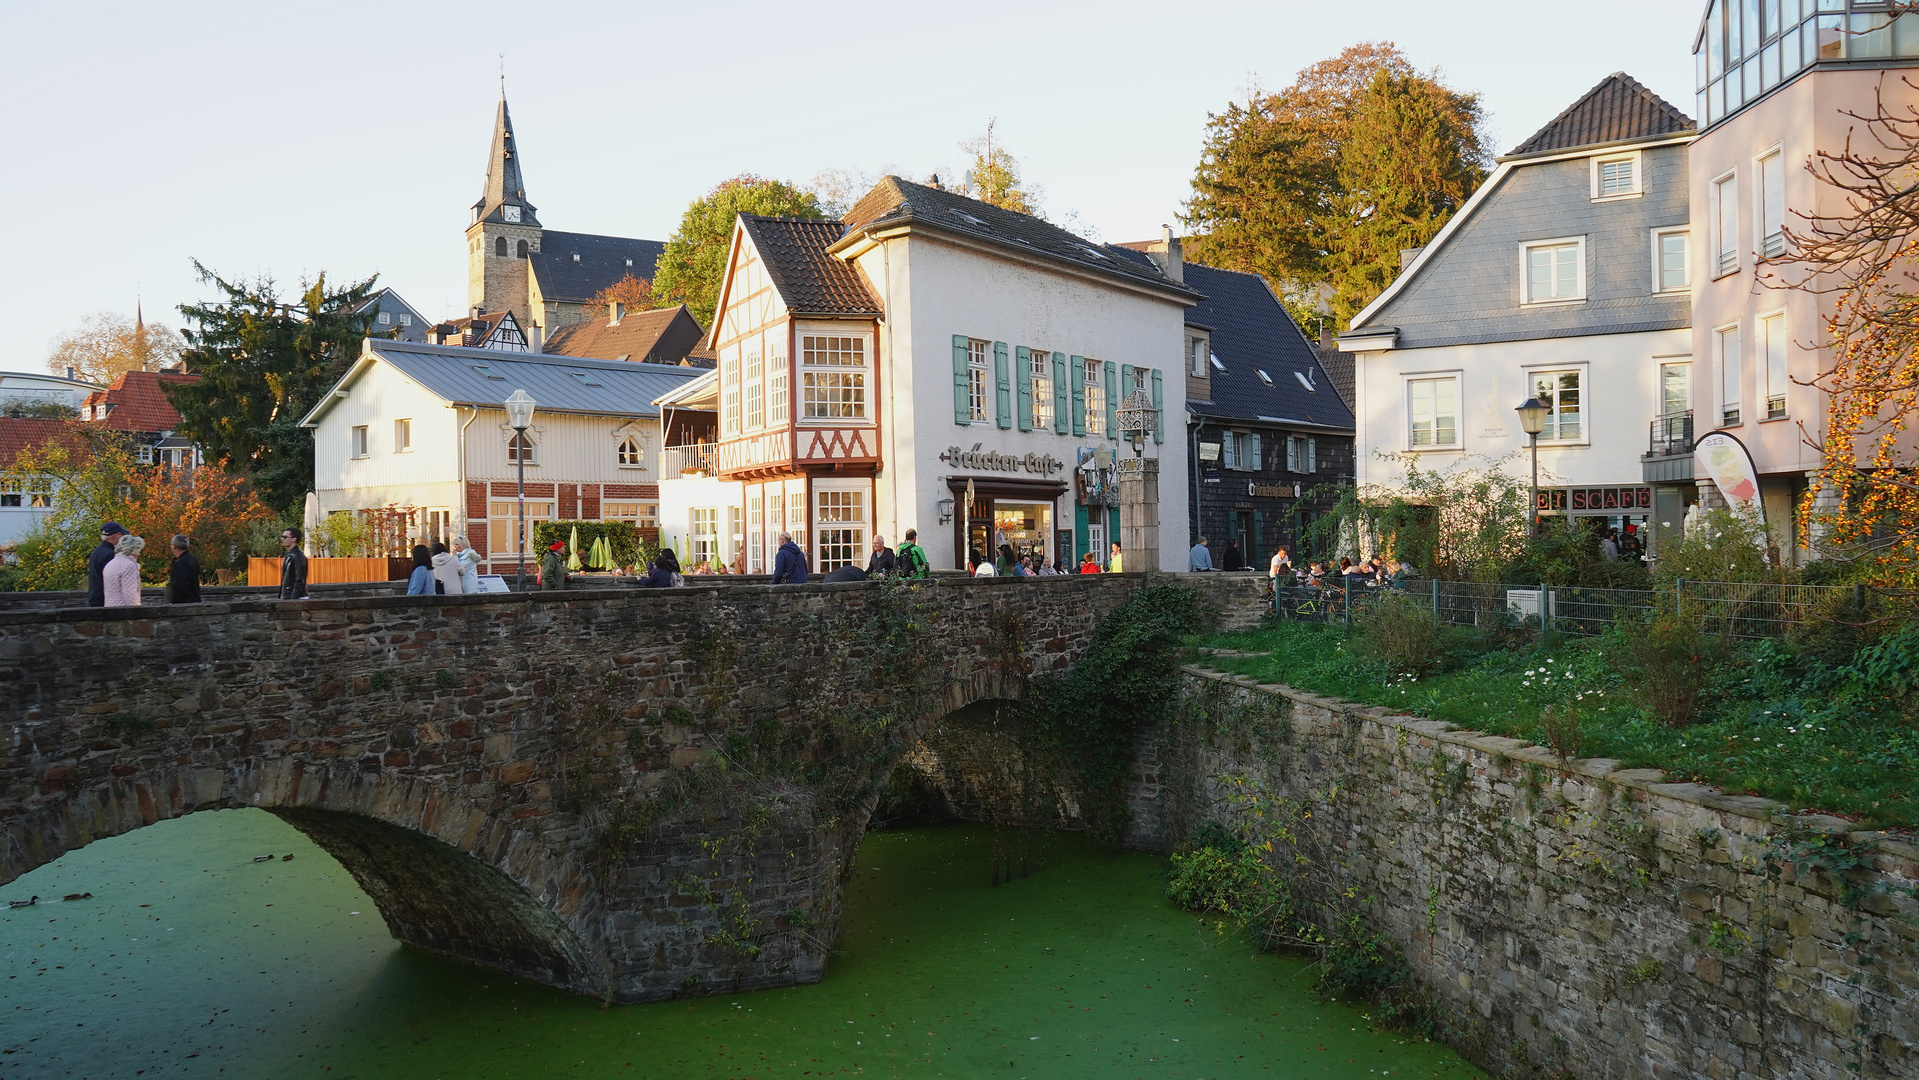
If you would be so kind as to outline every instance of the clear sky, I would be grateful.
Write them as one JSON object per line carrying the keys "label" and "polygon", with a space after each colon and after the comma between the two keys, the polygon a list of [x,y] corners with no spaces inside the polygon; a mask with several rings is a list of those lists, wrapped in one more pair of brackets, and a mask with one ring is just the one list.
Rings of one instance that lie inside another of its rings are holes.
{"label": "clear sky", "polygon": [[1042,209],[1115,241],[1155,237],[1187,196],[1208,113],[1361,40],[1390,40],[1453,86],[1483,94],[1496,149],[1510,149],[1609,73],[1622,69],[1691,114],[1691,39],[1702,5],[1671,0],[1245,3],[1027,0],[1003,5],[816,2],[805,3],[335,2],[326,5],[190,0],[47,4],[0,3],[12,48],[0,70],[0,100],[7,102],[0,195],[9,206],[8,257],[0,261],[0,313],[8,327],[0,370],[41,370],[54,341],[89,312],[144,303],[147,317],[178,325],[177,304],[209,297],[190,268],[193,257],[226,276],[270,274],[289,289],[319,270],[340,277],[375,274],[431,317],[456,317],[465,305],[464,229],[481,186],[502,61],[530,198],[549,229],[665,239],[689,201],[741,171],[805,182],[827,169],[949,174],[967,160],[957,146],[997,117],[997,135],[1043,192]]}

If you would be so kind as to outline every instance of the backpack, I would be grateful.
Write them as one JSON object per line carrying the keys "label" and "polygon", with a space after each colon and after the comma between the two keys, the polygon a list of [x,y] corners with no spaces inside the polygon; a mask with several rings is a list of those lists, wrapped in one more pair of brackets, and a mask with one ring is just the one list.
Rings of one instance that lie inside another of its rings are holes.
{"label": "backpack", "polygon": [[901,576],[915,578],[928,576],[930,568],[922,548],[916,543],[907,543],[900,546],[896,553],[896,558],[901,565]]}

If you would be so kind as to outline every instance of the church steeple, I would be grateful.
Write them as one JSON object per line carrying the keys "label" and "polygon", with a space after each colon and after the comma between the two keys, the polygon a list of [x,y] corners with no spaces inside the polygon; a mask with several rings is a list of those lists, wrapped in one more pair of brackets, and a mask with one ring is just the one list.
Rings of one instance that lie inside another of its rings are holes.
{"label": "church steeple", "polygon": [[486,179],[482,197],[474,206],[474,222],[492,221],[538,226],[535,207],[526,200],[523,177],[506,99],[503,91],[497,109],[495,128],[489,150]]}

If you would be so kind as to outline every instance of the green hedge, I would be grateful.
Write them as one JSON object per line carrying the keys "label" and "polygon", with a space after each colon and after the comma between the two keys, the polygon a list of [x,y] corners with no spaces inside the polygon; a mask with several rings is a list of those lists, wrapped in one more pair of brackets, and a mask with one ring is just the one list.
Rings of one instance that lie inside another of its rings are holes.
{"label": "green hedge", "polygon": [[554,541],[571,542],[573,531],[578,529],[579,553],[583,564],[596,539],[604,536],[610,545],[614,559],[621,567],[631,566],[642,567],[650,560],[654,552],[631,523],[622,521],[559,521],[537,522],[534,528],[534,554],[542,553]]}

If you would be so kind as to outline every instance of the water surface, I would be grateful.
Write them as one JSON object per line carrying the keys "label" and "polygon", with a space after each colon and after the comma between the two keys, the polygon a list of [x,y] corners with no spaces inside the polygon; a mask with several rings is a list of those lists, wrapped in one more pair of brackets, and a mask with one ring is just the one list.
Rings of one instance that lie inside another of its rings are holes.
{"label": "water surface", "polygon": [[[1206,929],[1162,899],[1164,860],[1136,853],[1100,854],[1070,835],[1053,839],[1045,868],[997,889],[989,886],[991,830],[973,826],[871,834],[847,889],[845,940],[819,985],[616,1009],[397,946],[366,895],[337,863],[290,827],[260,810],[192,814],[76,851],[0,890],[6,899],[41,894],[41,905],[0,912],[0,1080],[46,1077],[757,1078],[817,1076],[1055,1078],[1409,1077],[1481,1080],[1483,1074],[1440,1046],[1372,1028],[1359,1010],[1310,998],[1311,973],[1295,958],[1254,954]],[[70,892],[93,892],[91,900],[47,902]]]}

